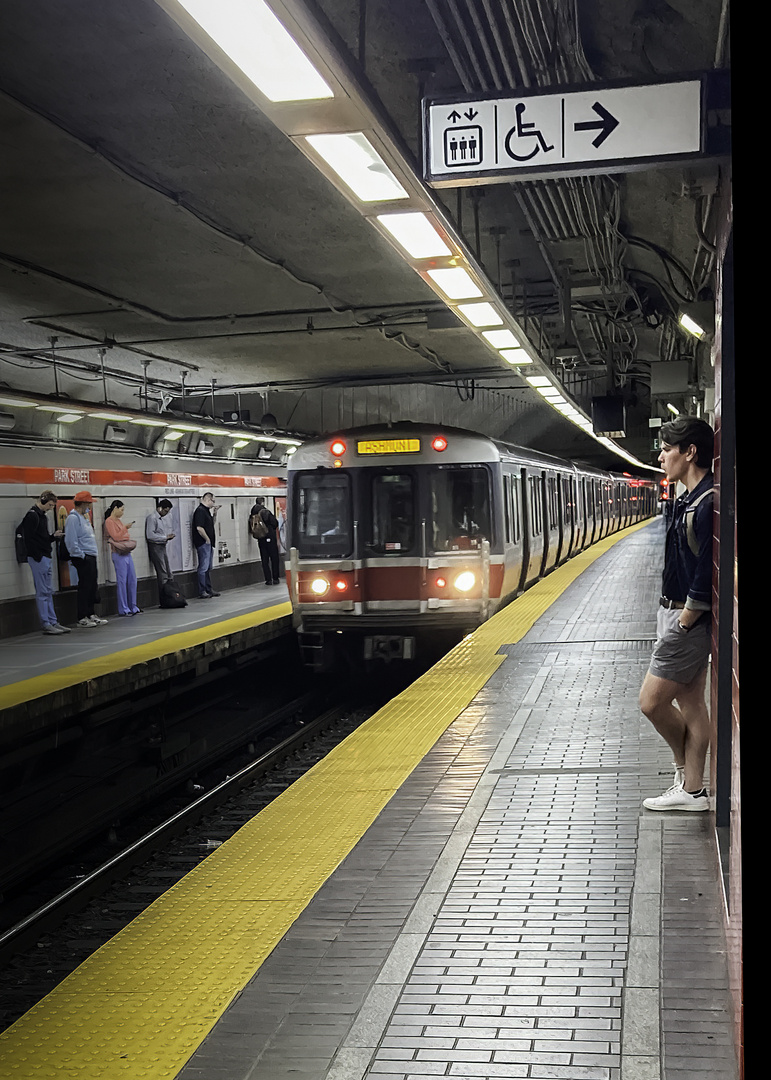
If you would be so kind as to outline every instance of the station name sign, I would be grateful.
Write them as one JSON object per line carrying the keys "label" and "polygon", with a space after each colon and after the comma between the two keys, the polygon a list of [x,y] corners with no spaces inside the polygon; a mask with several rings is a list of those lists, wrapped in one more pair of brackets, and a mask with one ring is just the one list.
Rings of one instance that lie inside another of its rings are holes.
{"label": "station name sign", "polygon": [[639,85],[604,85],[599,83],[577,89],[526,92],[499,98],[456,98],[428,99],[423,102],[424,144],[424,179],[435,188],[571,175],[624,171],[678,162],[705,155],[707,75]]}

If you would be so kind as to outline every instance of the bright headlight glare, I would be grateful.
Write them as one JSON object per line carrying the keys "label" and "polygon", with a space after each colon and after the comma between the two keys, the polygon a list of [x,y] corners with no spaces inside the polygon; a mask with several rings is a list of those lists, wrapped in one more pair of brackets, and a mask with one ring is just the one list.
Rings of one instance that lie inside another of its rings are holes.
{"label": "bright headlight glare", "polygon": [[313,593],[318,596],[324,595],[329,589],[329,582],[324,578],[316,578],[311,583],[310,588]]}
{"label": "bright headlight glare", "polygon": [[454,587],[459,591],[464,592],[468,592],[476,585],[476,575],[471,571],[464,571],[457,576],[454,581]]}

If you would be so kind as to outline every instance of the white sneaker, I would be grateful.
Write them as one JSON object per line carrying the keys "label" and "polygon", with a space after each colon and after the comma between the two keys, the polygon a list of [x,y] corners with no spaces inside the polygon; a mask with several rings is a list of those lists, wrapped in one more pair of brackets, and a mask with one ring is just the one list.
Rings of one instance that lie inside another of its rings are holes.
{"label": "white sneaker", "polygon": [[709,801],[704,787],[697,795],[691,795],[675,784],[662,795],[644,800],[643,805],[646,809],[658,811],[669,811],[673,810],[686,811],[705,811],[709,809]]}
{"label": "white sneaker", "polygon": [[78,627],[89,628],[99,624],[92,622],[90,617],[84,617],[79,619],[77,623]]}
{"label": "white sneaker", "polygon": [[102,619],[94,614],[88,618],[91,625],[96,626],[100,625],[107,624],[108,620]]}
{"label": "white sneaker", "polygon": [[61,629],[58,625],[50,624],[45,624],[42,628],[42,633],[49,635],[57,635],[62,634],[66,632],[62,627]]}

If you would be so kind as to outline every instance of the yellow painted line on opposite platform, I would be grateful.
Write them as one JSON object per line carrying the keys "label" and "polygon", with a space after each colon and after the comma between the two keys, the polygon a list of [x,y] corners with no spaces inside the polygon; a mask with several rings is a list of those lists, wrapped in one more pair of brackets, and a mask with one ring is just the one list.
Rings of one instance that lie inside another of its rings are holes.
{"label": "yellow painted line on opposite platform", "polygon": [[285,602],[189,630],[159,637],[143,644],[99,656],[0,688],[0,708],[8,708],[84,682],[202,644],[216,636],[220,638],[291,614],[291,603]]}
{"label": "yellow painted line on opposite platform", "polygon": [[65,1076],[70,1080],[172,1080],[332,872],[347,855],[433,744],[471,701],[506,658],[497,652],[502,644],[518,641],[575,578],[614,544],[642,526],[638,525],[604,540],[551,574],[453,649],[438,664],[379,711],[76,970],[48,996],[0,1036],[0,1063],[8,1076],[20,1080]]}

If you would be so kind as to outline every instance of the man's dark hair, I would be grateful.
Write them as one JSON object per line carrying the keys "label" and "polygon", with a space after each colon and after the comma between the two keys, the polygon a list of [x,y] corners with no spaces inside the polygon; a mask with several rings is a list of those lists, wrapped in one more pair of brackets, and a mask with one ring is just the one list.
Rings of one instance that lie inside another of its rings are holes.
{"label": "man's dark hair", "polygon": [[171,509],[173,505],[171,501],[167,499],[160,499],[157,504],[157,509]]}
{"label": "man's dark hair", "polygon": [[700,468],[710,468],[712,464],[714,443],[714,431],[707,422],[695,417],[681,416],[674,420],[662,425],[660,432],[660,442],[666,443],[671,446],[677,446],[681,453],[685,453],[690,445],[695,445],[697,450],[696,463]]}
{"label": "man's dark hair", "polygon": [[212,492],[205,492],[200,497],[201,501],[206,498],[209,497],[214,498],[214,496]]}

